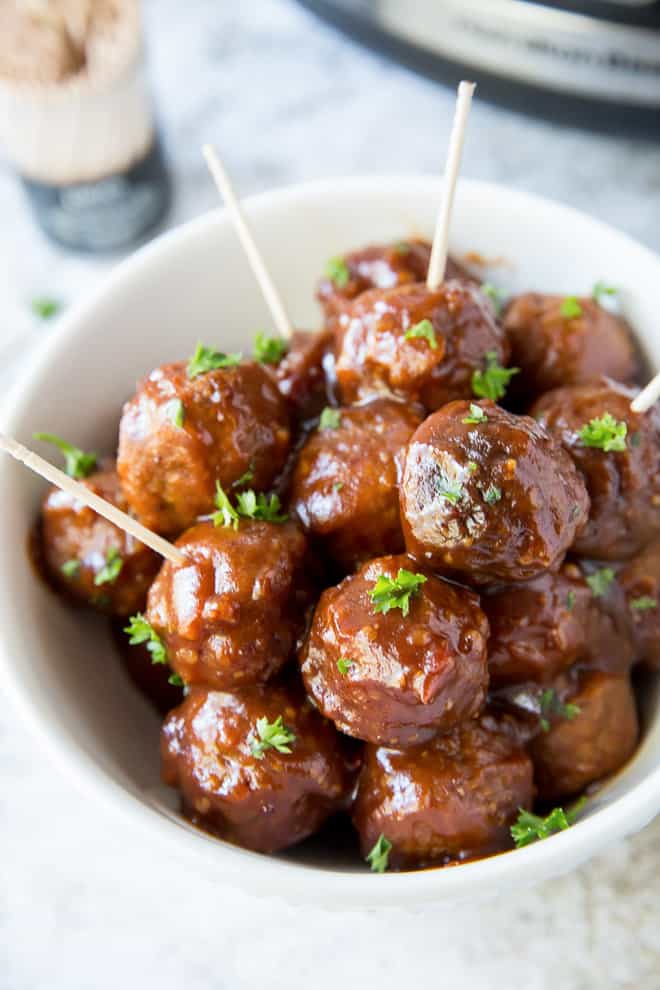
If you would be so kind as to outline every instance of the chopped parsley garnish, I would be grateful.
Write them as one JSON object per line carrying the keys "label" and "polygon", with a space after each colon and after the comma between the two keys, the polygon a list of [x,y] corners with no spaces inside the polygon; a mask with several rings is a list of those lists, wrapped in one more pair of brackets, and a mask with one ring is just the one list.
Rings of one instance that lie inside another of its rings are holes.
{"label": "chopped parsley garnish", "polygon": [[332,485],[333,492],[337,492],[341,491],[344,486],[344,482],[337,482]]}
{"label": "chopped parsley garnish", "polygon": [[395,579],[381,574],[373,588],[369,593],[371,599],[375,606],[375,613],[387,613],[394,608],[400,608],[404,617],[409,614],[411,597],[418,592],[427,579],[424,575],[415,574],[407,570],[400,568]]}
{"label": "chopped parsley garnish", "polygon": [[34,315],[42,320],[47,321],[53,318],[59,313],[62,308],[62,303],[58,300],[48,297],[37,297],[31,301],[31,308]]}
{"label": "chopped parsley garnish", "polygon": [[570,720],[574,719],[581,711],[580,707],[574,704],[562,702],[557,693],[554,689],[546,689],[541,694],[539,698],[540,713],[541,715],[540,724],[543,731],[547,733],[550,729],[550,719],[554,716]]}
{"label": "chopped parsley garnish", "polygon": [[185,683],[179,674],[173,672],[168,678],[168,683],[173,686],[184,687]]}
{"label": "chopped parsley garnish", "polygon": [[646,611],[656,609],[658,604],[657,599],[650,596],[644,595],[630,601],[630,608],[636,611]]}
{"label": "chopped parsley garnish", "polygon": [[259,331],[255,336],[254,351],[254,358],[259,362],[265,364],[277,364],[287,352],[288,347],[287,342],[277,337],[269,337]]}
{"label": "chopped parsley garnish", "polygon": [[405,255],[409,253],[411,248],[409,243],[405,241],[400,241],[394,244],[394,250],[397,254],[401,255]]}
{"label": "chopped parsley garnish", "polygon": [[482,408],[475,403],[470,403],[469,410],[469,414],[461,420],[465,424],[476,424],[488,422],[488,417]]}
{"label": "chopped parsley garnish", "polygon": [[506,299],[506,292],[493,284],[489,282],[484,282],[480,287],[481,292],[490,299],[496,314],[499,317],[502,313],[504,307],[504,303]]}
{"label": "chopped parsley garnish", "polygon": [[568,611],[572,611],[575,605],[576,599],[575,591],[569,590],[567,594],[566,601],[566,607]]}
{"label": "chopped parsley garnish", "polygon": [[94,583],[97,587],[106,584],[111,584],[115,582],[119,576],[123,567],[123,560],[118,549],[114,547],[109,549],[106,555],[104,566],[95,574]]}
{"label": "chopped parsley garnish", "polygon": [[489,504],[493,504],[499,501],[502,497],[502,493],[500,488],[492,484],[484,491],[484,500]]}
{"label": "chopped parsley garnish", "polygon": [[614,297],[618,295],[618,289],[605,283],[604,281],[599,280],[594,285],[592,291],[592,297],[598,304],[602,304],[603,299],[607,297]]}
{"label": "chopped parsley garnish", "polygon": [[560,313],[562,317],[569,320],[577,318],[583,315],[583,310],[576,296],[568,296],[563,299],[560,306]]}
{"label": "chopped parsley garnish", "polygon": [[476,462],[472,461],[469,461],[467,467],[468,470],[470,474],[474,474],[478,470],[478,466]]}
{"label": "chopped parsley garnish", "polygon": [[182,400],[181,399],[175,398],[167,402],[164,408],[166,417],[178,428],[182,428],[185,420],[185,412]]}
{"label": "chopped parsley garnish", "polygon": [[78,576],[81,568],[81,563],[78,559],[72,558],[63,563],[60,568],[65,577],[72,579]]}
{"label": "chopped parsley garnish", "polygon": [[281,511],[281,503],[279,497],[275,492],[267,496],[262,493],[256,493],[251,489],[239,493],[236,497],[236,507],[238,514],[242,517],[277,523],[284,523],[288,518],[288,514]]}
{"label": "chopped parsley garnish", "polygon": [[490,351],[485,353],[486,366],[485,370],[475,369],[472,375],[472,391],[479,398],[489,398],[495,401],[503,397],[506,393],[511,378],[521,370],[517,368],[505,368],[500,365],[495,351]]}
{"label": "chopped parsley garnish", "polygon": [[348,672],[353,666],[355,662],[353,659],[346,657],[340,657],[337,661],[337,667],[340,673],[345,676]]}
{"label": "chopped parsley garnish", "polygon": [[605,567],[586,577],[586,581],[595,597],[602,597],[605,595],[615,578],[615,573],[611,568]]}
{"label": "chopped parsley garnish", "polygon": [[97,455],[92,452],[87,453],[69,443],[56,435],[38,432],[33,434],[34,439],[49,443],[58,448],[65,457],[65,473],[75,479],[82,479],[87,477],[95,470],[97,463]]}
{"label": "chopped parsley garnish", "polygon": [[254,480],[254,465],[252,461],[244,474],[240,476],[237,480],[232,483],[232,489],[244,487]]}
{"label": "chopped parsley garnish", "polygon": [[606,452],[620,452],[626,449],[627,424],[622,421],[616,421],[610,413],[606,412],[603,416],[594,418],[580,429],[578,434],[582,444],[586,447],[599,448]]}
{"label": "chopped parsley garnish", "polygon": [[166,664],[168,660],[166,648],[161,638],[142,614],[138,613],[130,618],[129,625],[123,630],[130,636],[129,645],[135,645],[146,644],[146,649],[150,652],[152,664]]}
{"label": "chopped parsley garnish", "polygon": [[296,739],[295,734],[283,724],[282,716],[280,715],[271,724],[265,716],[257,720],[256,731],[259,739],[253,739],[251,746],[251,754],[257,759],[262,760],[266,750],[273,748],[279,753],[290,754],[291,750],[290,746]]}
{"label": "chopped parsley garnish", "polygon": [[239,364],[242,359],[242,353],[227,354],[207,347],[201,343],[198,343],[195,351],[187,366],[187,373],[189,378],[193,379],[200,375],[213,370],[233,367]]}
{"label": "chopped parsley garnish", "polygon": [[341,414],[339,409],[329,407],[325,407],[322,412],[319,419],[319,430],[334,429],[339,427],[341,423]]}
{"label": "chopped parsley garnish", "polygon": [[326,263],[325,274],[334,284],[338,288],[344,288],[348,283],[350,279],[350,273],[347,265],[345,261],[342,257],[337,256],[332,258]]}
{"label": "chopped parsley garnish", "polygon": [[371,850],[365,858],[371,868],[372,872],[381,873],[385,872],[388,867],[388,862],[389,854],[392,848],[392,843],[381,834]]}
{"label": "chopped parsley garnish", "polygon": [[441,469],[438,473],[435,491],[438,497],[442,498],[448,501],[453,505],[458,504],[462,498],[464,493],[463,487],[457,480],[449,478]]}
{"label": "chopped parsley garnish", "polygon": [[218,481],[216,481],[216,492],[214,501],[217,511],[211,515],[211,519],[215,527],[231,527],[237,531],[239,524],[239,514],[236,509],[232,506],[229,498]]}
{"label": "chopped parsley garnish", "polygon": [[566,812],[560,807],[555,808],[544,818],[523,809],[519,809],[519,815],[515,824],[511,826],[510,831],[516,847],[520,848],[541,839],[545,839],[554,834],[571,826],[575,822],[576,818],[584,803],[584,799],[582,799]]}
{"label": "chopped parsley garnish", "polygon": [[408,329],[405,334],[405,339],[423,338],[427,340],[432,350],[437,349],[437,341],[434,328],[432,322],[428,319],[424,319]]}

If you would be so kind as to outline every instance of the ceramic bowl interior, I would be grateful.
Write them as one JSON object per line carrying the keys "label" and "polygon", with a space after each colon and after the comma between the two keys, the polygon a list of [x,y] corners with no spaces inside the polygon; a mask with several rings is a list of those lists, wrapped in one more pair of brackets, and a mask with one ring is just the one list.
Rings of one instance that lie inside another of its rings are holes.
{"label": "ceramic bowl interior", "polygon": [[[296,900],[320,901],[329,906],[414,902],[479,896],[501,888],[530,883],[570,868],[604,846],[647,822],[660,808],[660,709],[657,686],[651,678],[645,686],[643,739],[631,763],[593,798],[579,823],[566,832],[524,849],[450,869],[374,876],[355,857],[313,842],[278,857],[263,857],[214,840],[188,826],[178,814],[176,794],[159,784],[158,718],[124,676],[104,622],[83,612],[70,610],[39,583],[27,561],[26,542],[45,485],[28,471],[4,457],[0,462],[1,514],[0,678],[40,737],[45,752],[59,759],[89,793],[150,830],[166,870],[168,841],[200,869],[217,872],[220,881]],[[198,339],[226,350],[249,350],[255,331],[272,325],[227,217],[219,210],[164,236],[120,265],[95,294],[68,313],[6,402],[3,419],[6,431],[28,444],[34,430],[53,431],[88,449],[114,451],[120,408],[140,377],[158,364],[190,355]],[[491,263],[486,276],[512,291],[532,288],[569,294],[585,293],[601,277],[621,287],[623,309],[635,327],[653,367],[660,366],[660,259],[619,233],[567,207],[492,185],[461,181],[450,238],[455,255],[472,252]],[[329,256],[371,242],[431,233],[442,187],[436,178],[364,178],[318,183],[258,196],[246,202],[246,212],[296,325],[313,329],[320,323],[313,287]]]}

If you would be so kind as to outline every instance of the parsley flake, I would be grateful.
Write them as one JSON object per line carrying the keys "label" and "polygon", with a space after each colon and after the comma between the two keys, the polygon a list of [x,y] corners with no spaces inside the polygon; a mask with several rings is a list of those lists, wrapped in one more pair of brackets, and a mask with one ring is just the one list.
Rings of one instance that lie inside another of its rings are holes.
{"label": "parsley flake", "polygon": [[586,447],[599,448],[606,452],[620,452],[625,450],[626,446],[627,424],[622,421],[616,421],[610,413],[606,412],[603,416],[594,418],[580,429],[578,435],[582,443]]}
{"label": "parsley flake", "polygon": [[505,368],[500,365],[495,351],[490,351],[485,353],[486,366],[485,370],[475,369],[472,375],[472,389],[475,396],[482,398],[488,398],[495,400],[502,398],[506,393],[511,378],[521,370],[517,368]]}
{"label": "parsley flake", "polygon": [[453,505],[458,504],[464,495],[464,491],[462,485],[456,480],[450,478],[440,469],[437,476],[436,491],[437,496],[448,501]]}
{"label": "parsley flake", "polygon": [[544,732],[549,732],[551,726],[550,719],[554,716],[570,720],[574,719],[581,711],[580,706],[570,703],[563,703],[554,689],[546,689],[541,694],[539,698],[540,713],[541,715],[540,723],[541,727]]}
{"label": "parsley flake", "polygon": [[340,657],[337,661],[337,667],[340,673],[345,676],[348,672],[354,665],[355,661],[353,659],[346,657]]}
{"label": "parsley flake", "polygon": [[330,407],[325,407],[320,415],[318,427],[320,430],[335,429],[339,427],[341,423],[341,415],[340,410]]}
{"label": "parsley flake", "polygon": [[652,610],[657,608],[657,599],[650,596],[644,595],[630,601],[630,608],[636,611],[643,611]]}
{"label": "parsley flake", "polygon": [[168,678],[168,683],[173,686],[184,687],[185,683],[181,677],[178,673],[172,673]]}
{"label": "parsley flake", "polygon": [[371,868],[372,872],[379,873],[385,872],[388,867],[388,862],[389,854],[392,848],[392,843],[381,833],[379,837],[371,850],[365,858]]}
{"label": "parsley flake", "polygon": [[369,594],[375,609],[376,613],[387,613],[394,608],[400,608],[404,617],[409,614],[411,597],[419,591],[422,584],[427,581],[426,576],[413,573],[405,569],[400,568],[395,579],[382,574],[378,579]]}
{"label": "parsley flake", "polygon": [[254,356],[255,360],[263,364],[277,364],[281,360],[288,350],[287,342],[277,337],[269,337],[259,331],[255,336],[254,351]]}
{"label": "parsley flake", "polygon": [[130,618],[129,625],[123,630],[130,636],[129,645],[135,645],[146,644],[146,649],[150,652],[152,664],[167,664],[168,660],[166,648],[164,642],[142,613],[138,613]]}
{"label": "parsley flake", "polygon": [[341,491],[344,486],[344,482],[337,482],[332,485],[332,490],[337,493]]}
{"label": "parsley flake", "polygon": [[431,349],[436,350],[438,346],[434,328],[432,322],[428,319],[424,319],[408,329],[405,333],[405,339],[424,338],[429,342]]}
{"label": "parsley flake", "polygon": [[560,306],[560,313],[562,317],[569,320],[577,318],[583,315],[583,309],[576,296],[568,296],[563,299]]}
{"label": "parsley flake", "polygon": [[488,422],[488,417],[482,408],[477,403],[470,403],[469,410],[469,414],[461,420],[465,424],[476,424]]}
{"label": "parsley flake", "polygon": [[194,379],[200,375],[213,370],[233,367],[239,364],[242,359],[242,353],[237,353],[227,354],[207,347],[201,343],[198,343],[195,351],[187,366],[187,374],[190,379]]}
{"label": "parsley flake", "polygon": [[296,739],[295,734],[283,724],[282,716],[280,715],[271,724],[265,716],[257,720],[256,730],[259,740],[253,738],[250,749],[254,758],[261,760],[266,750],[273,748],[280,753],[288,754],[292,752],[290,746]]}
{"label": "parsley flake", "polygon": [[489,504],[493,504],[499,501],[502,497],[502,493],[500,488],[492,484],[484,491],[484,500]]}
{"label": "parsley flake", "polygon": [[73,579],[77,577],[81,568],[81,563],[78,559],[72,558],[62,564],[60,570],[68,579]]}
{"label": "parsley flake", "polygon": [[496,316],[501,316],[507,296],[505,291],[489,282],[484,282],[480,287],[480,291],[490,300],[495,312]]}
{"label": "parsley flake", "polygon": [[33,434],[33,438],[53,445],[59,449],[65,458],[65,473],[75,479],[82,479],[87,477],[95,470],[97,463],[97,455],[92,452],[87,453],[69,443],[56,435],[38,432]]}
{"label": "parsley flake", "polygon": [[106,556],[104,565],[96,574],[94,580],[95,586],[100,586],[104,584],[111,584],[115,582],[119,576],[123,567],[123,560],[118,549],[115,547],[108,549]]}
{"label": "parsley flake", "polygon": [[468,471],[470,474],[474,474],[478,470],[478,466],[476,462],[473,461],[469,461],[467,467]]}
{"label": "parsley flake", "polygon": [[342,257],[337,256],[330,259],[327,263],[325,269],[325,274],[334,284],[338,288],[344,288],[348,283],[350,279],[350,273],[347,265],[345,261]]}
{"label": "parsley flake", "polygon": [[216,481],[216,492],[214,501],[217,511],[211,515],[211,519],[215,527],[231,527],[237,531],[239,524],[239,514],[231,504],[230,499],[224,491],[219,481]]}
{"label": "parsley flake", "polygon": [[594,285],[592,291],[592,298],[600,305],[602,305],[603,300],[609,297],[616,297],[619,290],[615,287],[609,285],[599,279]]}
{"label": "parsley flake", "polygon": [[253,481],[255,472],[254,469],[254,462],[250,462],[248,469],[237,480],[232,483],[232,489],[243,487]]}
{"label": "parsley flake", "polygon": [[405,255],[409,253],[411,249],[411,247],[409,243],[405,241],[400,241],[394,244],[394,250],[397,254],[401,255]]}
{"label": "parsley flake", "polygon": [[576,600],[576,596],[574,590],[569,590],[567,594],[566,601],[566,607],[568,611],[572,611],[574,608]]}
{"label": "parsley flake", "polygon": [[606,593],[615,578],[615,573],[611,568],[605,567],[586,577],[586,581],[595,597],[603,597]]}
{"label": "parsley flake", "polygon": [[281,503],[279,497],[275,492],[267,496],[262,493],[255,493],[251,488],[236,495],[236,509],[239,516],[248,518],[276,523],[284,523],[288,518],[288,514],[281,511]]}
{"label": "parsley flake", "polygon": [[179,398],[174,398],[166,403],[164,407],[166,417],[178,428],[182,428],[185,420],[185,412],[183,402]]}
{"label": "parsley flake", "polygon": [[516,847],[520,848],[536,841],[547,838],[552,835],[571,826],[575,821],[584,803],[584,799],[582,799],[566,812],[560,807],[555,808],[544,818],[523,809],[519,809],[519,815],[515,824],[511,826],[510,831]]}
{"label": "parsley flake", "polygon": [[37,297],[31,301],[31,308],[34,315],[43,321],[47,321],[54,318],[62,309],[62,303],[56,299],[48,297]]}

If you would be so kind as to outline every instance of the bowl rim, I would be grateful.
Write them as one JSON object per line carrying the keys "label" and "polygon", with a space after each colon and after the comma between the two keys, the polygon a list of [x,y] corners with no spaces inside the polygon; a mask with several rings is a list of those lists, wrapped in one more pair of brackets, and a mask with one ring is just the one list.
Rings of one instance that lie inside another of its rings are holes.
{"label": "bowl rim", "polygon": [[[91,797],[156,836],[175,853],[191,852],[208,871],[220,868],[223,882],[258,894],[299,902],[322,904],[330,908],[393,904],[487,896],[502,889],[502,884],[524,886],[572,868],[610,843],[643,827],[660,811],[660,764],[622,795],[567,830],[526,847],[449,868],[382,874],[377,879],[369,872],[343,872],[256,853],[219,841],[156,808],[148,796],[120,783],[59,726],[44,719],[15,672],[7,636],[0,636],[0,684],[49,756]],[[2,426],[11,434],[24,412],[33,386],[64,342],[84,333],[97,307],[118,289],[143,276],[144,270],[174,249],[180,250],[213,227],[230,223],[225,209],[221,206],[162,234],[118,263],[92,290],[59,317],[47,340],[33,354],[29,367],[23,367],[0,408]],[[376,194],[424,184],[438,198],[442,188],[441,177],[429,175],[378,175],[315,180],[247,196],[243,203],[247,215],[274,208],[344,192]],[[516,210],[554,209],[566,220],[588,221],[593,232],[618,241],[622,250],[633,252],[657,268],[660,283],[660,257],[628,235],[579,210],[554,200],[494,183],[461,178],[458,188],[469,195],[505,197]],[[9,458],[0,458],[0,487],[8,469]]]}

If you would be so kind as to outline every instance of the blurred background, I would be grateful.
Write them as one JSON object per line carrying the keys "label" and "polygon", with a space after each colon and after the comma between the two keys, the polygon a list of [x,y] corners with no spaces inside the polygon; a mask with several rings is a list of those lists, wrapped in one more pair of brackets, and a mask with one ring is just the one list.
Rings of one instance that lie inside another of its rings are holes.
{"label": "blurred background", "polygon": [[[442,168],[458,79],[468,76],[480,85],[470,120],[462,174],[507,184],[567,202],[626,231],[653,249],[660,250],[660,3],[639,0],[534,3],[526,0],[304,0],[258,0],[241,4],[210,0],[144,0],[142,33],[129,0],[0,0],[0,382],[8,386],[53,326],[52,317],[91,291],[111,266],[147,238],[218,205],[199,149],[203,141],[216,143],[241,195],[312,179],[350,174],[438,172]],[[615,987],[655,990],[660,986],[660,911],[654,883],[660,862],[660,822],[574,874],[514,897],[503,891],[499,903],[408,913],[391,911],[340,915],[289,908],[220,890],[202,875],[191,876],[173,859],[164,874],[161,853],[152,858],[147,839],[87,803],[48,762],[11,711],[3,711],[0,732],[2,866],[0,888],[0,989],[152,987],[186,989],[358,985],[388,990],[412,979],[477,990]]]}

